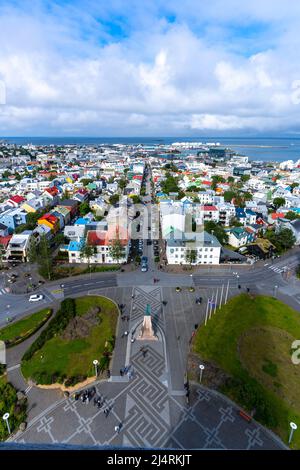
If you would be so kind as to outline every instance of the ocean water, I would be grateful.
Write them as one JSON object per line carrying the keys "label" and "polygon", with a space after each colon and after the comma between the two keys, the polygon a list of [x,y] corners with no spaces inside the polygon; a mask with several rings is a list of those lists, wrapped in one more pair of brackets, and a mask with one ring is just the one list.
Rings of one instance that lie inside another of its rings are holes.
{"label": "ocean water", "polygon": [[264,137],[210,137],[200,136],[198,137],[103,137],[23,137],[1,137],[0,140],[2,140],[19,145],[31,144],[38,145],[63,145],[67,144],[84,145],[119,144],[163,145],[167,145],[176,142],[219,142],[222,147],[227,147],[231,148],[239,154],[246,155],[252,160],[271,161],[275,161],[279,162],[287,160],[297,161],[300,157],[300,138]]}

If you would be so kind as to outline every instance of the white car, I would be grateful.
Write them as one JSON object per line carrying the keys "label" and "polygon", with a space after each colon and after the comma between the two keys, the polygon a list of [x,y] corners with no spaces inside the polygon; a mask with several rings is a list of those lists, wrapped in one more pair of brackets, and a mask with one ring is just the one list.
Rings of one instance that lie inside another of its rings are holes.
{"label": "white car", "polygon": [[34,294],[30,296],[29,299],[30,302],[34,302],[42,300],[44,297],[43,295],[39,294]]}

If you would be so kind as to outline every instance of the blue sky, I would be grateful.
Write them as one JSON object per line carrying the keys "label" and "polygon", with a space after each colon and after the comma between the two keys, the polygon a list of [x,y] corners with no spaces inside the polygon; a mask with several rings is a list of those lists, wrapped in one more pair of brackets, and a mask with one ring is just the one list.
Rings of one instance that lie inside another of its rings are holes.
{"label": "blue sky", "polygon": [[299,48],[300,4],[297,0],[289,0],[289,9],[282,0],[255,0],[243,2],[236,0],[126,0],[72,0],[22,0],[0,0],[0,79],[6,92],[5,104],[0,105],[0,135],[133,136],[252,134],[298,133],[300,129],[300,60],[296,52]]}

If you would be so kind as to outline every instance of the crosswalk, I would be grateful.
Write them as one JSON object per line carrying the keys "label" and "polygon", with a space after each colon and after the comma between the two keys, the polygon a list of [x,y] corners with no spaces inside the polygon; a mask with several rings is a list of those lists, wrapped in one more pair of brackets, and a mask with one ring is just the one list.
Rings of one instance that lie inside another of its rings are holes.
{"label": "crosswalk", "polygon": [[264,266],[273,271],[279,274],[284,272],[288,269],[287,268],[286,266],[280,267],[275,265],[271,265],[265,264]]}
{"label": "crosswalk", "polygon": [[7,288],[0,288],[0,295],[4,295],[8,294],[8,292]]}

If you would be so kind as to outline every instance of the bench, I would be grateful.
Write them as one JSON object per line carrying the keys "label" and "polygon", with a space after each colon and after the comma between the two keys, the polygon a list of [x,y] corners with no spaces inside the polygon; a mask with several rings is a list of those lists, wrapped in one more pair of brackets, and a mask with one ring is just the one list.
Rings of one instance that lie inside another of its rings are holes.
{"label": "bench", "polygon": [[252,417],[250,416],[242,410],[239,410],[238,414],[239,414],[241,418],[242,418],[248,422],[251,422],[252,421]]}

